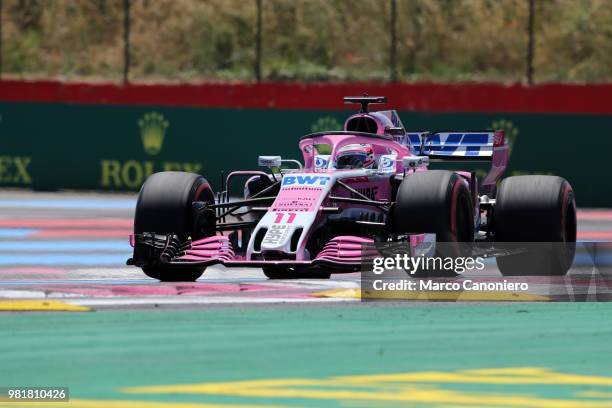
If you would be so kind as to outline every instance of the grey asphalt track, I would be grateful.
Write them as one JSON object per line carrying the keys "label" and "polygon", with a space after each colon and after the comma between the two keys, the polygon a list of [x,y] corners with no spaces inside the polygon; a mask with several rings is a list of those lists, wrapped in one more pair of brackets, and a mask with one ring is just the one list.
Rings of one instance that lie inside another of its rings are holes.
{"label": "grey asphalt track", "polygon": [[[127,240],[131,227],[136,196],[132,194],[103,194],[97,193],[4,191],[0,197],[0,300],[55,300],[95,308],[199,307],[272,304],[319,305],[344,304],[359,302],[360,273],[333,275],[331,280],[304,279],[269,281],[259,269],[210,267],[201,279],[193,283],[161,283],[147,277],[137,268],[126,266],[124,261],[132,254]],[[538,295],[567,294],[576,290],[586,293],[597,284],[599,292],[610,283],[598,278],[594,280],[592,271],[582,270],[567,277],[547,278],[528,278],[530,289],[522,300],[536,302]],[[612,240],[612,210],[580,210],[579,230],[582,237]],[[498,282],[502,277],[494,266],[489,265],[485,271],[476,276],[474,272],[465,274],[465,278],[483,278]],[[462,300],[479,301],[493,300],[468,297]],[[433,300],[457,300],[452,298],[433,298]]]}

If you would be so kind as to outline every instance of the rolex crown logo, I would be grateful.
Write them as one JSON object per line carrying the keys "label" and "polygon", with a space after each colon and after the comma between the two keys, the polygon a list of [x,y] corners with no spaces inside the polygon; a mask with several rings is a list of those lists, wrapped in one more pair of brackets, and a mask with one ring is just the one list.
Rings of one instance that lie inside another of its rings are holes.
{"label": "rolex crown logo", "polygon": [[146,114],[137,122],[140,129],[141,137],[144,149],[147,154],[154,155],[158,154],[161,151],[166,132],[169,126],[169,123],[162,114],[155,112],[151,112]]}

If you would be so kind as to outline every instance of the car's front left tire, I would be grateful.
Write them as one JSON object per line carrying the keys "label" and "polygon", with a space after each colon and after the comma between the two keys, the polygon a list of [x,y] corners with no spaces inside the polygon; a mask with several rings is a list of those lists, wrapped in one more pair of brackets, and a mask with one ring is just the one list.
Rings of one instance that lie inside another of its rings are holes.
{"label": "car's front left tire", "polygon": [[522,253],[497,258],[497,264],[501,273],[506,276],[545,275],[563,275],[567,273],[574,259],[577,228],[576,215],[576,208],[573,190],[568,181],[560,177],[543,175],[524,175],[505,178],[499,185],[494,212],[494,223],[495,239],[503,247],[513,248],[527,247]]}
{"label": "car's front left tire", "polygon": [[[394,231],[399,234],[414,233],[436,233],[436,257],[461,257],[470,249],[468,243],[474,242],[474,213],[473,204],[468,184],[464,178],[455,172],[443,170],[430,170],[408,174],[402,181],[397,193],[392,215],[392,223]],[[457,276],[453,271],[441,270],[418,271],[415,276]]]}

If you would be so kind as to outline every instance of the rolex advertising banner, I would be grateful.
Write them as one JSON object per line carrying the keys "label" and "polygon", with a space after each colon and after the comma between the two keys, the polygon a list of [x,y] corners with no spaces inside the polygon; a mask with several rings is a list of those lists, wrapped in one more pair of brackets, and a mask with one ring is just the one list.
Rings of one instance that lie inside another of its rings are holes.
{"label": "rolex advertising banner", "polygon": [[[258,155],[281,155],[285,158],[300,158],[297,146],[299,137],[309,132],[340,129],[344,120],[354,110],[338,111],[283,109],[239,109],[44,103],[16,102],[1,102],[0,107],[0,186],[27,187],[42,190],[72,189],[107,190],[138,190],[148,175],[158,171],[175,170],[202,173],[217,188],[223,172],[240,169],[256,169]],[[609,154],[612,150],[612,115],[564,114],[424,113],[399,111],[407,130],[447,130],[505,129],[511,146],[510,165],[507,174],[555,174],[567,178],[578,193],[576,198],[579,206],[612,206],[612,192],[610,188]]]}

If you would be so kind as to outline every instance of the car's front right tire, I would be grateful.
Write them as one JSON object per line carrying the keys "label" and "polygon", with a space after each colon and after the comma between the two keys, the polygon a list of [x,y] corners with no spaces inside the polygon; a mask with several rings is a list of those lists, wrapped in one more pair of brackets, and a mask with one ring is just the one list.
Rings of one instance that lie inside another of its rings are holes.
{"label": "car's front right tire", "polygon": [[327,272],[317,271],[310,271],[304,270],[299,268],[295,269],[284,267],[280,267],[271,266],[262,268],[263,273],[267,278],[272,280],[283,279],[328,279],[331,277],[331,273]]}
{"label": "car's front right tire", "polygon": [[[140,191],[136,207],[134,223],[134,230],[135,234],[150,232],[158,234],[177,234],[182,241],[190,237],[195,240],[214,233],[214,231],[196,230],[193,219],[192,202],[197,201],[206,201],[214,204],[214,194],[209,184],[201,175],[184,172],[160,172],[152,175],[146,180]],[[179,267],[156,265],[141,268],[148,277],[168,282],[181,281],[196,281],[203,273],[206,267],[196,266],[183,266]]]}

